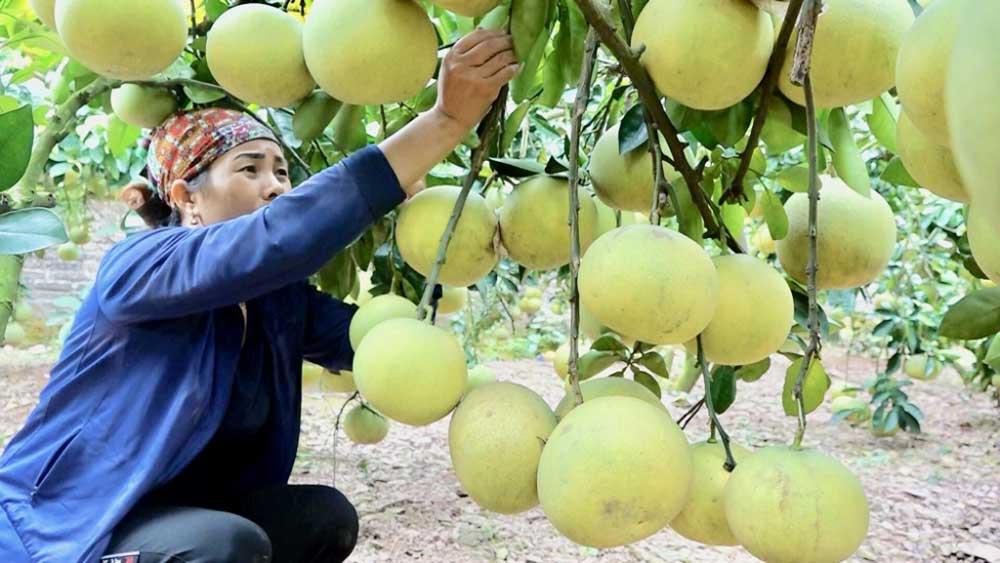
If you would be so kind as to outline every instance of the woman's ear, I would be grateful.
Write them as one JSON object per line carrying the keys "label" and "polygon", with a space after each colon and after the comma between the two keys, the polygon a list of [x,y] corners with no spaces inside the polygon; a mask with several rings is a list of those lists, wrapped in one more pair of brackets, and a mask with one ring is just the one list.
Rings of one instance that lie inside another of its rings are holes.
{"label": "woman's ear", "polygon": [[189,185],[187,181],[181,179],[177,179],[171,184],[169,192],[171,201],[176,205],[180,207],[185,207],[190,205],[193,203],[189,189]]}
{"label": "woman's ear", "polygon": [[137,210],[147,203],[153,197],[153,193],[149,186],[143,182],[133,182],[124,187],[119,195],[119,200],[126,204],[132,210]]}

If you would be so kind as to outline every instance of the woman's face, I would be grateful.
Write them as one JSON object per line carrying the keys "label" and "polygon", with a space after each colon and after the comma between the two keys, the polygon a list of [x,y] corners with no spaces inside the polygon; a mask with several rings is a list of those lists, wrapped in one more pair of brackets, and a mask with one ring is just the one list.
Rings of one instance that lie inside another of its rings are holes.
{"label": "woman's face", "polygon": [[180,205],[187,224],[193,217],[199,225],[209,225],[251,213],[264,206],[291,189],[288,165],[278,144],[268,140],[255,140],[235,147],[214,161],[209,168],[207,181],[191,193],[187,182],[179,181],[173,184],[171,198]]}

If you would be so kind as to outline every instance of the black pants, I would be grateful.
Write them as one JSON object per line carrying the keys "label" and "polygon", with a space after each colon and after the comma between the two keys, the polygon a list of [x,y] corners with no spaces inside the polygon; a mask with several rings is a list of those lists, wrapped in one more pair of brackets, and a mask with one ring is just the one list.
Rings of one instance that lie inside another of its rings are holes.
{"label": "black pants", "polygon": [[121,555],[117,560],[106,557],[102,561],[135,561],[124,555],[139,551],[138,563],[323,563],[344,561],[354,548],[358,533],[358,519],[354,506],[335,488],[318,485],[283,485],[254,492],[237,499],[199,503],[205,506],[182,506],[167,504],[161,501],[140,502],[115,528],[107,551],[108,555]]}

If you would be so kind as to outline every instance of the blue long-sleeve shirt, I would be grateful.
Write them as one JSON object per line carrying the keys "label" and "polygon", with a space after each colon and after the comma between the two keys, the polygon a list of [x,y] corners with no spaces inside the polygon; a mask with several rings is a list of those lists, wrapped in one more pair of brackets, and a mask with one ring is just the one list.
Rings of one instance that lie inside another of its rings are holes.
{"label": "blue long-sleeve shirt", "polygon": [[[104,257],[92,290],[79,310],[60,357],[35,409],[0,457],[0,562],[93,562],[102,555],[114,526],[146,494],[206,476],[233,491],[288,482],[298,444],[301,391],[301,363],[304,358],[333,370],[349,367],[353,356],[346,333],[354,308],[315,291],[304,280],[405,198],[397,179],[381,151],[371,146],[319,174],[250,215],[198,229],[164,228],[133,236],[115,245]],[[239,438],[242,428],[253,434],[239,468],[222,475],[197,456]],[[247,323],[238,304],[247,304]]]}

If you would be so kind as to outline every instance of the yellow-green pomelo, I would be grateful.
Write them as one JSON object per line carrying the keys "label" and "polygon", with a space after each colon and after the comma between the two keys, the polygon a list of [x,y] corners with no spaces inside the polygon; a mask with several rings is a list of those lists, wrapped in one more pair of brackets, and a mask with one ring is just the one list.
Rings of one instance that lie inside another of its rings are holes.
{"label": "yellow-green pomelo", "polygon": [[598,397],[572,410],[556,427],[543,450],[538,470],[538,493],[545,514],[558,531],[576,543],[598,548],[614,547],[638,541],[658,532],[678,514],[687,500],[692,478],[692,462],[689,447],[684,435],[665,410],[634,397]]}
{"label": "yellow-green pomelo", "polygon": [[438,302],[437,313],[443,315],[452,314],[462,309],[466,305],[468,292],[467,287],[444,287],[441,298]]}
{"label": "yellow-green pomelo", "polygon": [[495,7],[499,4],[499,0],[431,0],[431,3],[435,4],[440,7],[457,14],[469,17],[477,17],[483,15]]}
{"label": "yellow-green pomelo", "polygon": [[786,341],[794,319],[794,306],[791,291],[782,276],[768,264],[748,255],[726,255],[713,258],[717,270],[720,287],[718,308],[711,322],[701,335],[705,357],[713,363],[736,366],[749,364],[761,361],[777,351]]}
{"label": "yellow-green pomelo", "polygon": [[348,412],[344,420],[344,427],[345,433],[353,442],[361,444],[374,444],[382,441],[388,433],[389,427],[389,422],[385,417],[364,405],[358,405]]}
{"label": "yellow-green pomelo", "polygon": [[419,94],[434,73],[437,65],[437,34],[423,7],[411,0],[316,0],[306,19],[303,31],[303,48],[308,69],[318,84],[333,97],[347,104],[370,105],[399,102]]}
{"label": "yellow-green pomelo", "polygon": [[110,98],[113,111],[123,122],[141,128],[154,128],[158,126],[177,110],[177,101],[173,94],[168,90],[160,88],[153,88],[130,84],[125,84],[112,90]]}
{"label": "yellow-green pomelo", "polygon": [[353,372],[358,390],[373,407],[391,419],[414,426],[423,426],[444,418],[459,402],[467,385],[467,370],[464,352],[453,335],[442,329],[414,319],[398,318],[385,321],[374,327],[363,340],[355,355]]}
{"label": "yellow-green pomelo", "polygon": [[896,89],[904,110],[914,126],[920,130],[929,142],[946,147],[950,144],[945,104],[945,84],[949,62],[958,31],[959,13],[967,0],[941,0],[923,11],[913,24],[905,33],[900,47],[896,69]]}
{"label": "yellow-green pomelo", "polygon": [[904,371],[911,378],[923,381],[929,381],[935,379],[940,375],[943,366],[937,361],[932,358],[928,358],[927,354],[916,354],[906,358],[904,365]]}
{"label": "yellow-green pomelo", "polygon": [[719,299],[719,282],[715,267],[706,252],[692,240],[674,231],[659,226],[634,225],[607,232],[593,243],[582,259],[579,280],[581,302],[601,323],[615,331],[641,341],[656,344],[681,344],[693,338],[708,326],[716,311]]}
{"label": "yellow-green pomelo", "polygon": [[[439,282],[462,287],[476,283],[491,271],[499,259],[494,243],[498,220],[483,197],[475,193],[469,194],[447,251],[445,262],[440,272]],[[424,276],[429,275],[438,252],[440,243],[461,188],[454,186],[439,186],[421,191],[401,208],[395,230],[395,239],[401,255],[408,264]]]}
{"label": "yellow-green pomelo", "polygon": [[28,0],[33,10],[41,21],[54,30],[56,28],[55,17],[55,0]]}
{"label": "yellow-green pomelo", "polygon": [[[988,218],[992,221],[994,236],[998,231],[1000,212],[1000,108],[996,101],[1000,98],[1000,31],[1000,2],[965,2],[960,17],[960,30],[956,39],[948,71],[945,99],[952,149],[967,192],[973,205],[984,221]],[[997,253],[998,240],[983,237],[980,245],[990,244],[993,253]]]}
{"label": "yellow-green pomelo", "polygon": [[[570,258],[569,199],[569,186],[567,180],[546,176],[536,176],[519,184],[507,198],[499,212],[500,227],[503,244],[512,259],[529,269],[546,270],[560,267],[567,264]],[[578,187],[580,205],[579,222],[580,248],[583,253],[595,238],[597,217],[596,207],[583,188]]]}
{"label": "yellow-green pomelo", "polygon": [[[818,251],[819,269],[817,275],[818,289],[852,289],[871,283],[881,274],[888,264],[896,241],[895,219],[891,209],[881,195],[872,190],[868,199],[860,195],[838,178],[822,175],[820,197],[818,205]],[[808,247],[808,194],[796,193],[785,202],[785,210],[790,222],[787,236],[776,243],[778,257],[786,272],[802,284],[807,283]]]}
{"label": "yellow-green pomelo", "polygon": [[853,425],[857,425],[868,421],[871,416],[871,411],[867,402],[858,398],[844,396],[840,396],[833,399],[830,403],[830,410],[835,413],[849,412],[850,414],[846,415],[846,420]]}
{"label": "yellow-green pomelo", "polygon": [[[616,396],[630,397],[642,400],[657,407],[665,409],[660,399],[644,386],[631,380],[620,377],[602,377],[581,382],[580,388],[585,402],[601,397]],[[575,407],[575,394],[569,390],[558,404],[555,410],[556,417],[561,420]]]}
{"label": "yellow-green pomelo", "polygon": [[774,42],[773,26],[769,16],[752,3],[741,0],[701,0],[697,2],[682,0],[651,0],[644,8],[636,23],[632,39],[632,46],[646,45],[641,60],[661,93],[689,107],[702,110],[718,110],[734,105],[752,92],[764,75]]}
{"label": "yellow-green pomelo", "polygon": [[568,373],[569,365],[570,346],[568,342],[559,346],[554,352],[552,361],[555,372],[561,379],[566,380]]}
{"label": "yellow-green pomelo", "polygon": [[1,343],[15,347],[23,347],[27,342],[27,335],[23,327],[17,321],[13,321],[8,323]]}
{"label": "yellow-green pomelo", "polygon": [[304,98],[312,92],[315,84],[306,67],[302,47],[302,24],[293,16],[278,8],[262,4],[245,4],[226,10],[213,25],[207,36],[206,57],[211,73],[228,92],[245,101],[269,107],[281,107],[288,106]]}
{"label": "yellow-green pomelo", "polygon": [[866,497],[859,479],[835,459],[815,451],[793,449],[777,446],[760,450],[743,460],[731,475],[724,492],[725,513],[732,533],[751,554],[770,563],[834,563],[846,560],[856,551],[866,536],[869,522],[869,510]]}
{"label": "yellow-green pomelo", "polygon": [[393,294],[386,294],[372,298],[356,311],[352,319],[349,330],[349,336],[352,347],[357,350],[363,339],[375,326],[389,319],[400,318],[408,318],[415,319],[417,315],[417,306],[407,299]]}
{"label": "yellow-green pomelo", "polygon": [[488,510],[505,514],[516,514],[537,506],[539,502],[536,477],[543,446],[556,425],[556,419],[547,403],[533,391],[521,385],[507,382],[486,384],[470,392],[462,401],[451,418],[449,429],[449,448],[454,470],[463,488],[476,503]]}
{"label": "yellow-green pomelo", "polygon": [[325,371],[323,367],[309,362],[303,362],[301,371],[302,373],[302,388],[304,392],[318,392],[321,388],[321,380]]}
{"label": "yellow-green pomelo", "polygon": [[484,365],[480,364],[469,369],[466,393],[470,392],[471,390],[497,381],[496,376],[490,368]]}
{"label": "yellow-green pomelo", "polygon": [[166,69],[182,52],[187,40],[188,22],[181,0],[147,0],[140,2],[116,0],[59,0],[55,12],[56,26],[60,36],[72,56],[95,73],[109,78],[123,80],[145,80]]}
{"label": "yellow-green pomelo", "polygon": [[357,390],[356,386],[354,382],[353,373],[347,370],[334,373],[328,371],[324,372],[320,382],[320,389],[325,392],[346,393],[352,393]]}
{"label": "yellow-green pomelo", "polygon": [[[620,154],[618,137],[620,124],[616,124],[605,132],[595,145],[590,159],[589,168],[595,192],[601,201],[611,207],[622,211],[649,212],[652,207],[654,180],[651,156],[644,145],[624,155]],[[677,171],[664,163],[664,176],[671,181],[678,177]]]}
{"label": "yellow-green pomelo", "polygon": [[538,298],[524,298],[519,301],[517,307],[525,314],[531,315],[539,311],[542,306],[542,301]]}
{"label": "yellow-green pomelo", "polygon": [[766,256],[776,253],[776,243],[771,236],[769,229],[764,225],[763,225],[756,230],[751,239],[752,244],[758,251]]}
{"label": "yellow-green pomelo", "polygon": [[[735,545],[739,543],[730,530],[726,518],[723,500],[724,489],[731,475],[724,467],[726,460],[725,450],[721,442],[702,442],[691,446],[691,454],[694,468],[690,496],[679,515],[671,521],[670,526],[681,535],[691,540],[708,545]],[[730,447],[734,460],[738,464],[751,455],[750,450],[731,442]]]}
{"label": "yellow-green pomelo", "polygon": [[972,254],[976,262],[989,279],[996,283],[1000,284],[1000,207],[993,214],[985,213],[978,203],[968,208],[967,225],[968,237]]}
{"label": "yellow-green pomelo", "polygon": [[[830,0],[824,3],[824,11],[819,17],[814,39],[810,71],[816,106],[820,108],[840,107],[872,99],[893,86],[896,78],[896,64],[900,45],[904,33],[913,24],[914,16],[907,0]],[[793,62],[797,34],[792,34],[784,64],[779,77],[779,88],[786,97],[801,105],[805,105],[803,88],[792,85],[789,77]]]}
{"label": "yellow-green pomelo", "polygon": [[[598,198],[591,198],[595,206],[597,219],[596,224],[595,238],[599,237],[605,233],[617,228],[616,210],[610,207]],[[630,225],[639,223],[639,213],[635,212],[621,212],[621,219],[622,226]]]}
{"label": "yellow-green pomelo", "polygon": [[968,202],[968,196],[965,191],[951,151],[948,147],[936,144],[929,139],[912,123],[907,114],[900,112],[897,124],[897,144],[899,156],[908,172],[926,189],[941,197],[960,202]]}

